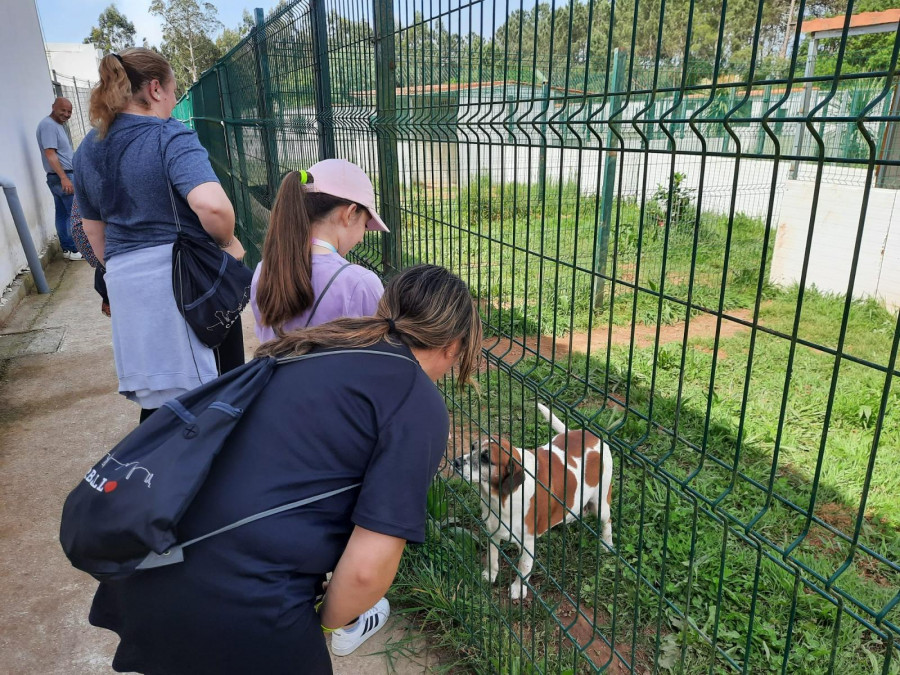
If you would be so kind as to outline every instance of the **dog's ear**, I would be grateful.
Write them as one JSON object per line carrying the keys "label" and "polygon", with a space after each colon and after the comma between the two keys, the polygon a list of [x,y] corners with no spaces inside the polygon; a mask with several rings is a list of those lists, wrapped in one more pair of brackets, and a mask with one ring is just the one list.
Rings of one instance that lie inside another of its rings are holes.
{"label": "dog's ear", "polygon": [[501,498],[505,497],[511,494],[523,484],[525,479],[524,467],[518,461],[512,460],[507,463],[507,470],[505,475],[499,480],[498,491]]}

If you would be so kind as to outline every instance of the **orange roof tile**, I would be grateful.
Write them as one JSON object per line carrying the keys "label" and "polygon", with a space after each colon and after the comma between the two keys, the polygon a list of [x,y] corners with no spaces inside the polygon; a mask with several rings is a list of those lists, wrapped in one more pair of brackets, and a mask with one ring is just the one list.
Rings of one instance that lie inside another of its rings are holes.
{"label": "orange roof tile", "polygon": [[[851,15],[850,20],[850,27],[866,27],[894,23],[900,21],[900,8],[874,12],[867,12]],[[803,22],[800,30],[804,33],[811,33],[832,30],[841,30],[844,26],[845,16],[836,16],[836,17],[812,19]]]}

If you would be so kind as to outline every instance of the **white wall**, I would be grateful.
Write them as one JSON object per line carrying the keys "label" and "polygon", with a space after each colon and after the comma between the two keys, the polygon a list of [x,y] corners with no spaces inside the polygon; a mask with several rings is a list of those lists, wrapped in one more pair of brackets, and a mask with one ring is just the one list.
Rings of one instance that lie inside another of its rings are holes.
{"label": "white wall", "polygon": [[[36,127],[41,118],[49,114],[53,99],[53,94],[41,30],[34,0],[17,0],[13,2],[0,2],[0,174],[14,179],[36,249],[42,250],[55,235],[53,200],[47,186],[35,135]],[[6,287],[27,263],[4,196],[0,190],[0,291]]]}
{"label": "white wall", "polygon": [[98,69],[100,57],[100,51],[92,44],[64,43],[46,43],[45,48],[50,70],[55,70],[59,76],[68,78],[70,85],[72,77],[93,82],[98,81]]}
{"label": "white wall", "polygon": [[[864,188],[823,183],[820,188],[813,228],[806,285],[814,285],[820,290],[846,295],[848,290],[853,252],[860,225]],[[871,188],[863,223],[859,259],[854,282],[853,297],[878,297],[890,310],[900,307],[900,191]],[[799,283],[811,221],[815,183],[804,181],[788,181],[781,208],[770,277],[773,283],[784,285]]]}

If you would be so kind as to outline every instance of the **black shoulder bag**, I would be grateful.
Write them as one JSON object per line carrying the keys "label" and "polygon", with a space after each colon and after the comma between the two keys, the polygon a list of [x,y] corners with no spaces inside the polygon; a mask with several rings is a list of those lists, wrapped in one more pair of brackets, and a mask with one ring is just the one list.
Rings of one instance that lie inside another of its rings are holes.
{"label": "black shoulder bag", "polygon": [[220,248],[209,236],[190,236],[181,227],[171,183],[165,170],[165,157],[160,146],[164,177],[168,188],[175,221],[178,232],[172,254],[172,278],[174,295],[179,311],[202,343],[212,349],[222,344],[231,326],[238,318],[249,300],[253,272],[248,267]]}

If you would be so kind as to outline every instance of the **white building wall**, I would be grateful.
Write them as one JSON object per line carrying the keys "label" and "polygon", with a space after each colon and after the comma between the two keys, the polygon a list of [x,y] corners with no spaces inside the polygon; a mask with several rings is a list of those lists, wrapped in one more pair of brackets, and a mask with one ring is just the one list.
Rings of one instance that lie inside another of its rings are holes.
{"label": "white building wall", "polygon": [[[40,24],[34,0],[17,0],[13,2],[0,2],[0,174],[11,178],[15,183],[35,246],[40,252],[55,235],[53,199],[47,187],[35,134],[39,120],[50,113],[53,95]],[[0,291],[6,287],[27,263],[4,195],[0,192]]]}
{"label": "white building wall", "polygon": [[[859,231],[865,191],[862,187],[822,184],[819,191],[815,218],[812,222],[812,210],[816,183],[804,181],[788,181],[781,209],[770,275],[770,279],[774,284],[787,285],[799,283],[804,263],[804,255],[812,224],[812,234],[806,284],[816,286],[819,290],[846,295],[849,287],[853,253]],[[876,297],[890,309],[900,309],[900,234],[900,191],[872,188],[869,193],[860,243],[859,260],[854,280],[853,297]]]}
{"label": "white building wall", "polygon": [[80,80],[94,82],[98,81],[98,69],[101,53],[93,44],[61,43],[46,43],[45,48],[50,71],[55,70],[57,74],[70,80],[74,77]]}

